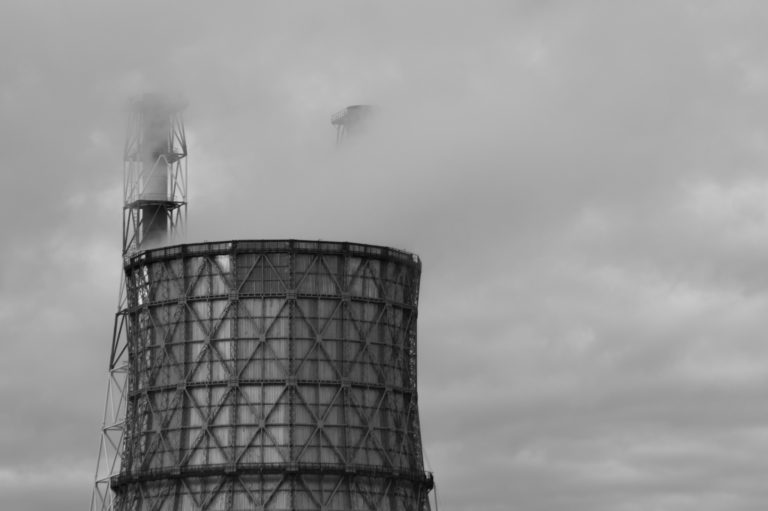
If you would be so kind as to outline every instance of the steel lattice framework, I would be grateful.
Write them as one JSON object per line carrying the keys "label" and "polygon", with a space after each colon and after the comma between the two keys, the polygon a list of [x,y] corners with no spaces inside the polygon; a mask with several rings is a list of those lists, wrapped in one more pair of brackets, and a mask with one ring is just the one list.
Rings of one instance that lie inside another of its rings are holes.
{"label": "steel lattice framework", "polygon": [[159,95],[146,94],[129,103],[129,121],[124,158],[123,253],[128,254],[144,249],[166,244],[183,234],[186,222],[187,188],[187,145],[182,113],[186,105],[184,101]]}
{"label": "steel lattice framework", "polygon": [[[146,94],[130,101],[126,143],[124,152],[122,253],[124,262],[132,254],[150,246],[163,244],[182,235],[186,223],[187,169],[186,161],[187,147],[184,126],[181,114],[187,104],[181,100],[162,95]],[[94,488],[90,507],[92,511],[114,510],[114,494],[110,488],[111,482],[120,471],[123,450],[128,383],[129,356],[127,330],[128,295],[123,271],[109,359],[109,377]]]}
{"label": "steel lattice framework", "polygon": [[126,311],[128,366],[124,444],[119,475],[111,480],[116,510],[265,510],[427,510],[432,478],[423,468],[416,390],[416,326],[420,263],[412,254],[381,247],[345,243],[281,240],[194,244],[144,251],[126,261],[128,307]]}
{"label": "steel lattice framework", "polygon": [[351,105],[332,115],[331,118],[331,124],[336,127],[336,141],[337,145],[342,143],[348,137],[364,130],[366,122],[373,112],[373,107],[369,105]]}

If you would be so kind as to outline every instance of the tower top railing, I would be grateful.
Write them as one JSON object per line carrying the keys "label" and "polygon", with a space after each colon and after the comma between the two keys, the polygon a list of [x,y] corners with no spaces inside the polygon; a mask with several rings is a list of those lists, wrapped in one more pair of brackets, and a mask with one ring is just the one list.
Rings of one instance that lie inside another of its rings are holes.
{"label": "tower top railing", "polygon": [[337,112],[331,116],[331,124],[335,126],[342,125],[348,125],[357,122],[361,120],[372,112],[373,108],[371,105],[351,105]]}

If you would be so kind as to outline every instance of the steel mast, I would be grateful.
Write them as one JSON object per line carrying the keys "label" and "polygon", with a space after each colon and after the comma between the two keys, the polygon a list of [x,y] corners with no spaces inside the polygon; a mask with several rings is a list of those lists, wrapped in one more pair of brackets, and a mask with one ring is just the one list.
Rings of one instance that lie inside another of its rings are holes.
{"label": "steel mast", "polygon": [[[156,94],[145,94],[129,100],[127,134],[124,155],[122,240],[122,262],[140,250],[160,246],[183,236],[186,226],[187,204],[187,145],[182,115],[187,103],[179,98]],[[117,312],[115,317],[109,361],[109,374],[105,407],[100,439],[94,487],[90,507],[91,511],[110,511],[114,509],[114,494],[111,489],[111,480],[119,474],[122,460],[129,372],[128,373],[127,317],[128,309],[125,274],[122,270]]]}
{"label": "steel mast", "polygon": [[186,224],[187,168],[186,164],[187,148],[185,133],[181,115],[187,103],[182,100],[154,94],[146,94],[130,102],[128,134],[125,148],[123,230],[123,255],[129,255],[141,249],[153,248],[181,236]]}

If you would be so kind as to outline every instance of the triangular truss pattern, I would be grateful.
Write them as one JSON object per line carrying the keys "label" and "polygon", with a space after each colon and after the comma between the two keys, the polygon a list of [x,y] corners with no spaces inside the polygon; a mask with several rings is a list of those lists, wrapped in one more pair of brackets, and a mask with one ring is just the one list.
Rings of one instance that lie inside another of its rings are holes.
{"label": "triangular truss pattern", "polygon": [[291,241],[246,241],[181,246],[147,251],[130,259],[126,266],[127,299],[115,330],[125,332],[124,346],[117,351],[126,375],[117,397],[125,417],[119,438],[104,437],[104,449],[119,452],[120,463],[102,478],[95,509],[141,510],[331,510],[426,511],[433,479],[423,469],[416,389],[416,327],[419,263],[410,254],[362,245]]}
{"label": "triangular truss pattern", "polygon": [[[187,189],[187,142],[181,113],[186,105],[181,99],[160,95],[146,94],[132,100],[129,104],[127,135],[124,153],[122,247],[123,262],[141,250],[183,238],[186,223]],[[130,321],[128,310],[146,306],[154,298],[149,295],[151,288],[147,274],[133,274],[128,281],[122,271],[120,293],[111,345],[107,394],[101,432],[94,488],[90,507],[91,511],[116,509],[111,483],[120,472],[125,462],[123,448],[126,442],[127,426],[125,418],[129,413],[128,392],[136,378],[147,379],[149,372],[135,370],[140,367],[139,360],[131,355],[132,345],[141,343],[142,333],[153,329],[153,317],[144,313]]]}
{"label": "triangular truss pattern", "polygon": [[101,430],[95,480],[90,507],[91,511],[112,511],[115,505],[114,494],[111,489],[111,481],[120,471],[122,458],[127,400],[129,363],[128,358],[128,338],[126,318],[126,309],[125,276],[123,275],[121,283],[118,310],[115,317],[109,363],[109,372],[103,420]]}

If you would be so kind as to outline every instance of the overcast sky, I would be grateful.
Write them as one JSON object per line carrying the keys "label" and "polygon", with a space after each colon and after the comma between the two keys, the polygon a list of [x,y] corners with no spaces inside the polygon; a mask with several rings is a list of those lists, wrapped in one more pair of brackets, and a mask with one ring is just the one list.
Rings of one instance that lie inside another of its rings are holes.
{"label": "overcast sky", "polygon": [[[419,323],[419,388],[424,448],[437,482],[441,511],[729,511],[764,510],[768,494],[768,121],[768,3],[756,1],[273,2],[37,2],[5,0],[0,7],[0,416],[0,510],[83,510],[89,504],[105,390],[108,353],[119,286],[123,110],[127,97],[145,91],[179,91],[191,102],[185,116],[190,144],[190,241],[244,238],[306,238],[383,244],[416,252],[424,261]],[[377,104],[379,114],[367,137],[337,152],[329,116],[345,104]]]}

